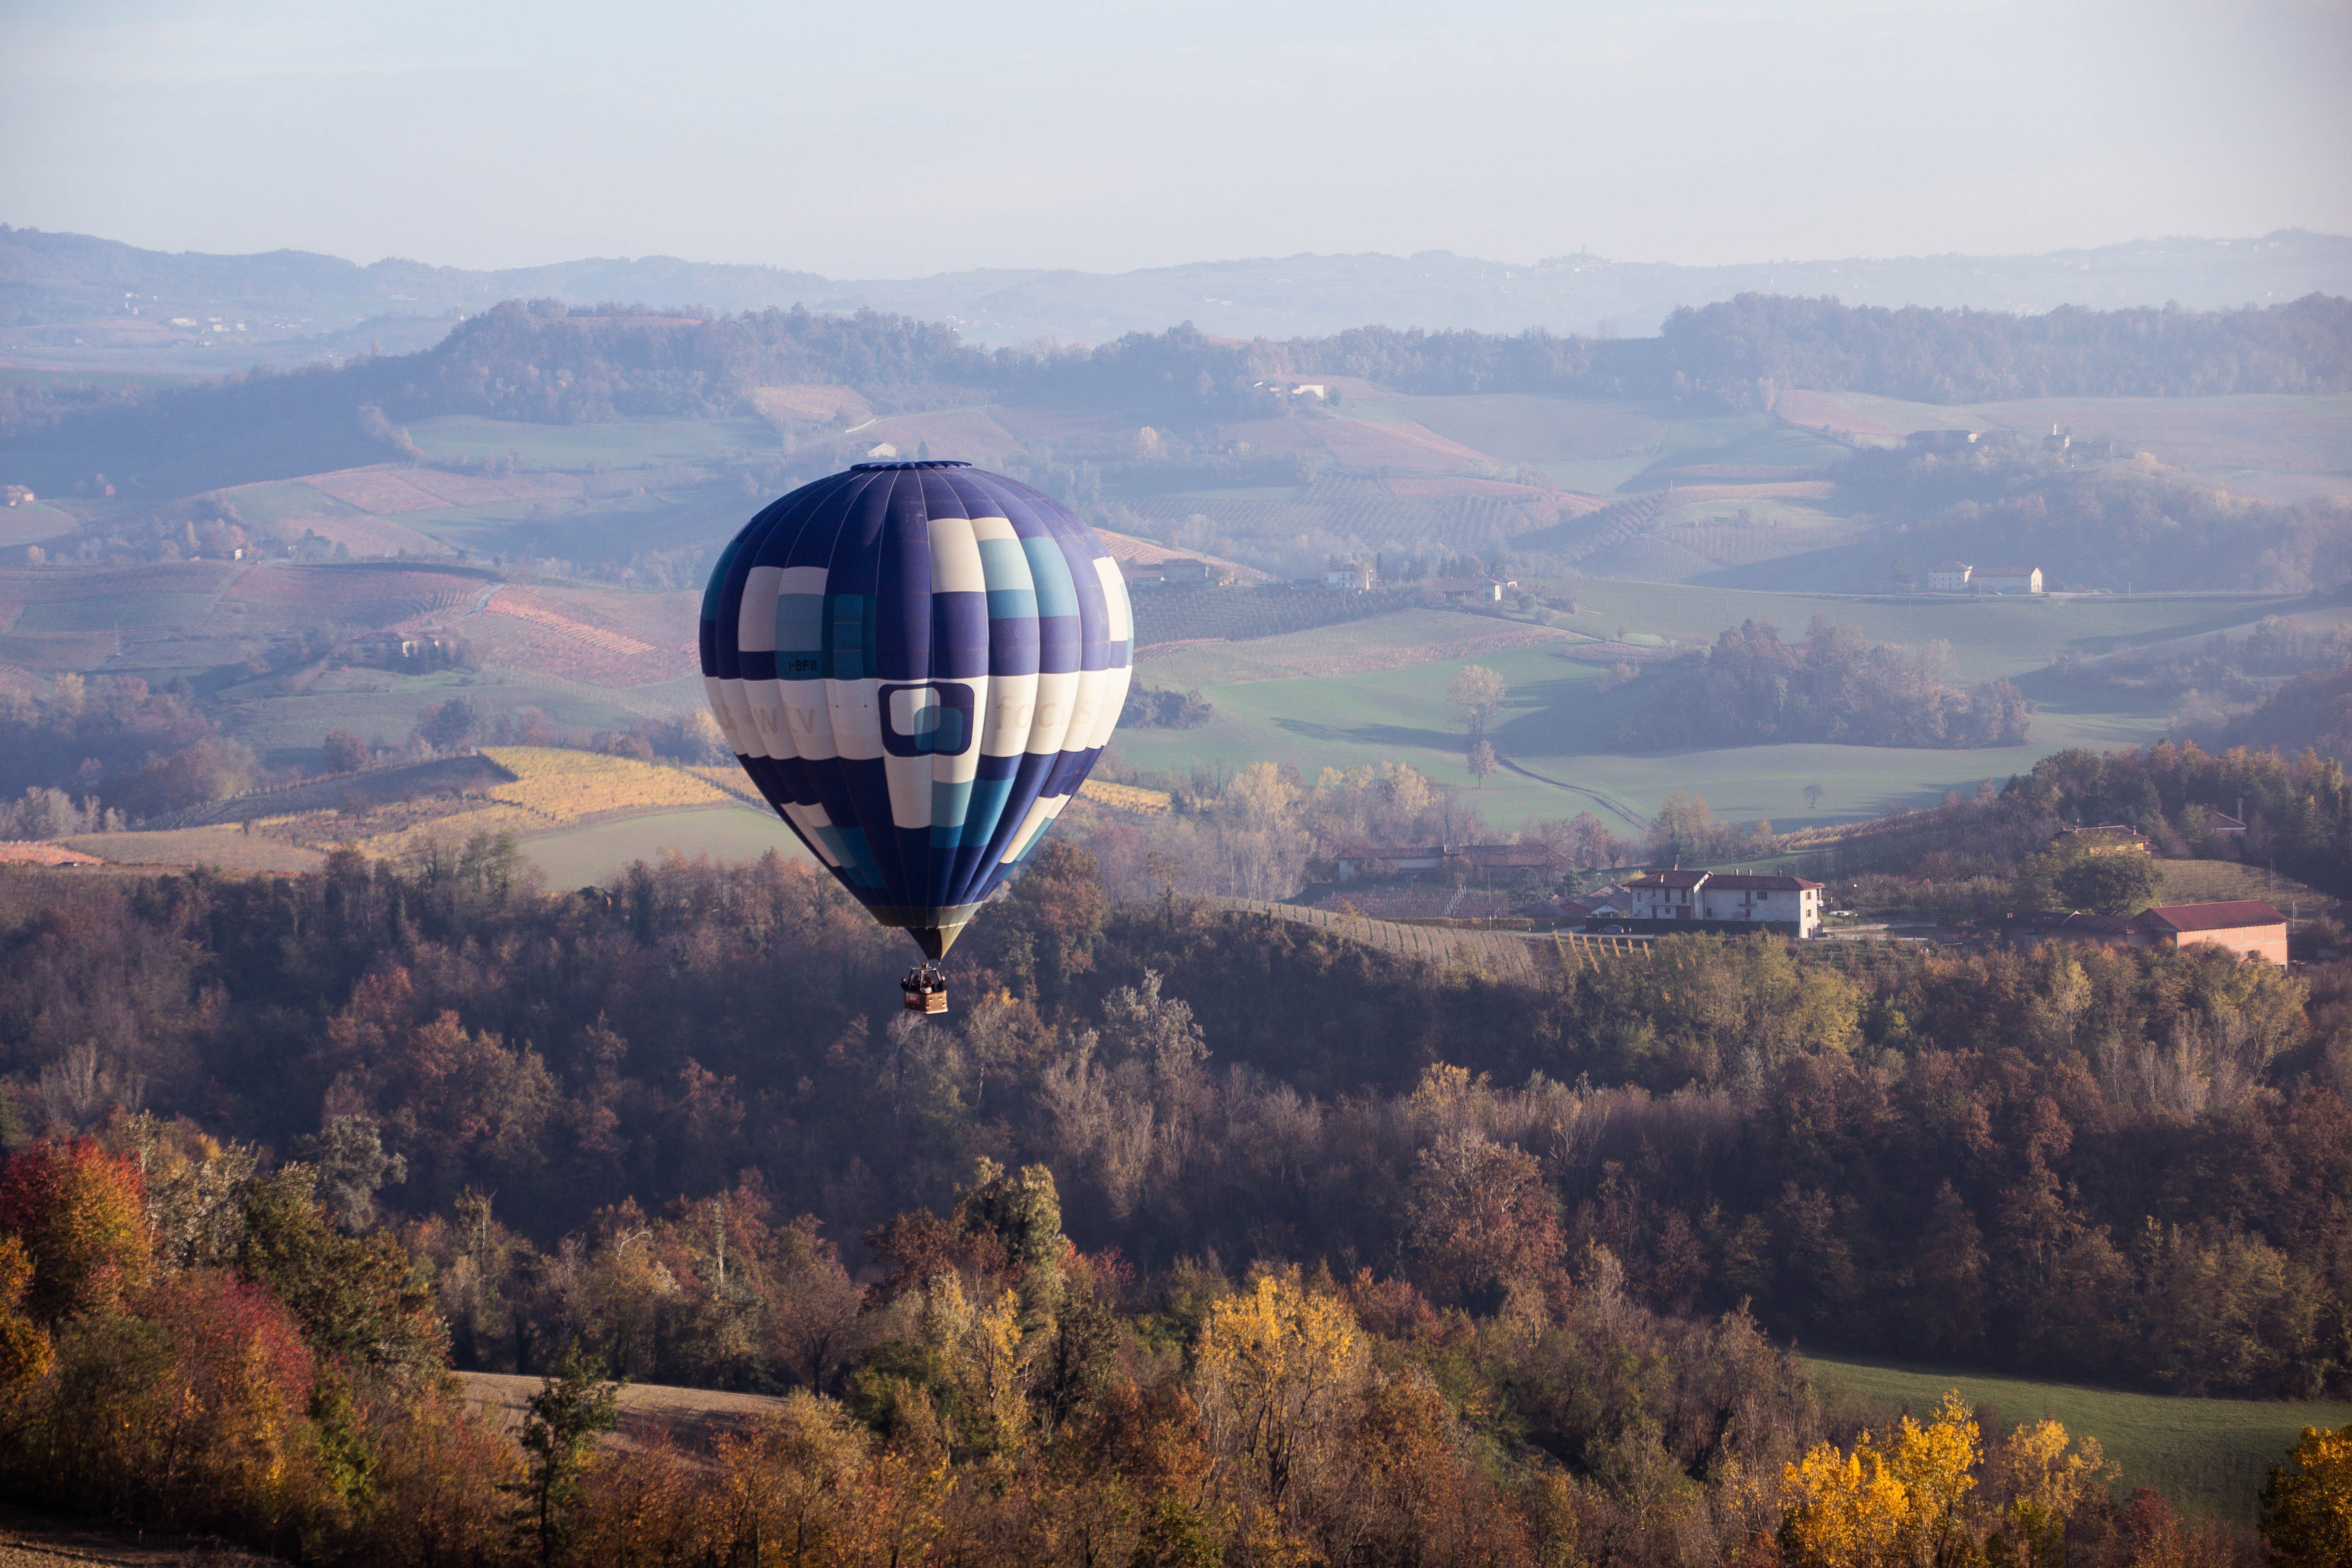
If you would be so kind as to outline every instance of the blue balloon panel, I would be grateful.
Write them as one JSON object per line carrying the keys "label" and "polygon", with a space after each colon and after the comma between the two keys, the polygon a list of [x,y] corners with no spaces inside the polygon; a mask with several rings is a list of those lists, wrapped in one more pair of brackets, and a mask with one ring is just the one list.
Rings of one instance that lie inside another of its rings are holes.
{"label": "blue balloon panel", "polygon": [[1033,851],[1106,745],[1123,707],[1132,663],[1133,617],[1119,568],[1090,528],[1056,502],[1019,482],[954,461],[866,463],[797,489],[763,510],[727,546],[706,588],[700,617],[701,661],[713,713],[746,771],[797,836],[884,924],[908,928],[928,956],[939,958],[1008,873]]}

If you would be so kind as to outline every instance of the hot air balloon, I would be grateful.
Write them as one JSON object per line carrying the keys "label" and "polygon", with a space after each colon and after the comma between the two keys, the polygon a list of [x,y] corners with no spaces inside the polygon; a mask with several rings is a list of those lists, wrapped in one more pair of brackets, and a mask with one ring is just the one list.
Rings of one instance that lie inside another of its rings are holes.
{"label": "hot air balloon", "polygon": [[909,1010],[945,1011],[945,983],[935,964],[1003,879],[1036,848],[1107,743],[1124,704],[1132,656],[1133,616],[1118,565],[1084,521],[1030,487],[957,460],[867,462],[799,488],[760,511],[724,550],[706,589],[700,617],[700,656],[712,712],[743,768],[799,838],[882,925],[907,929],[926,959],[903,983]]}

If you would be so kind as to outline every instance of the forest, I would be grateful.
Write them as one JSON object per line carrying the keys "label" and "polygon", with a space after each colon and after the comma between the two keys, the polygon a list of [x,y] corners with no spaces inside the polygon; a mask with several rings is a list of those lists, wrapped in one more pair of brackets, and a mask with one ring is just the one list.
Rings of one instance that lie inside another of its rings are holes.
{"label": "forest", "polygon": [[[929,1561],[1859,1563],[1828,1521],[1962,1534],[1994,1561],[2218,1562],[2242,1548],[2090,1484],[2096,1458],[2068,1434],[1984,1427],[1957,1407],[1912,1428],[1822,1404],[1780,1346],[1791,1341],[2185,1394],[2319,1396],[2352,1391],[2352,1258],[2339,1209],[2352,1175],[2352,964],[2287,973],[2191,952],[1920,952],[1675,938],[1648,958],[1512,982],[1396,959],[1307,928],[1222,912],[1180,893],[1171,857],[1095,834],[1159,887],[1123,902],[1089,849],[1055,840],[951,955],[956,1013],[928,1020],[896,1008],[897,946],[811,867],[667,862],[570,894],[542,891],[496,840],[392,867],[338,853],[321,875],[266,879],[0,874],[0,1230],[7,1375],[0,1471],[16,1493],[212,1529],[320,1559],[692,1561],[751,1530],[817,1530],[824,1561],[882,1561],[884,1538]],[[2345,808],[2340,772],[2186,752],[2063,755],[1943,826],[1964,843],[2085,812],[2191,824],[2196,798],[2243,784],[2281,818]],[[597,1375],[794,1394],[787,1412],[718,1460],[591,1465]],[[437,1380],[443,1363],[551,1378],[521,1454],[482,1433]],[[1859,1478],[1927,1435],[1981,1487],[1877,1517]],[[1286,797],[1334,831],[1434,806],[1365,779]],[[94,1429],[68,1418],[91,1403],[194,1414]]]}
{"label": "forest", "polygon": [[2070,466],[2062,455],[1996,440],[1953,457],[1876,449],[1861,452],[1839,469],[1839,490],[1865,513],[1900,527],[1900,583],[1916,585],[1940,560],[2032,560],[2042,565],[2053,587],[2162,585],[2263,591],[2337,584],[2352,571],[2352,511],[2339,500],[2285,505],[2247,500],[2162,475],[2141,476]]}
{"label": "forest", "polygon": [[1947,679],[1948,649],[1935,644],[1917,650],[1869,643],[1857,629],[1816,615],[1801,641],[1784,643],[1773,624],[1751,620],[1722,631],[1711,651],[1651,666],[1608,694],[1620,746],[1632,750],[1811,742],[1882,746],[1972,748],[2018,744],[2029,737],[2031,707],[2011,681],[1992,681],[1969,690]]}
{"label": "forest", "polygon": [[[2051,754],[2003,785],[1981,784],[1974,799],[1950,795],[1939,807],[1889,818],[1843,834],[1830,848],[1804,857],[1806,873],[1819,878],[1895,873],[1923,881],[1960,882],[1978,878],[2007,879],[2021,861],[2040,850],[2063,826],[2124,823],[2147,835],[2155,852],[2165,857],[2232,859],[2265,866],[2339,894],[2352,893],[2352,795],[2340,763],[2307,747],[2298,757],[2242,747],[2210,752],[2194,742],[2166,742],[2143,750],[2130,747],[2102,753],[2074,747]],[[2245,831],[2236,833],[2222,820],[2242,815]]]}
{"label": "forest", "polygon": [[1510,392],[1696,400],[1728,409],[1769,407],[1777,388],[1854,391],[1938,405],[2054,396],[2190,395],[2224,393],[2342,391],[2352,374],[2352,302],[2317,294],[2287,305],[2222,311],[2056,310],[2041,316],[1921,307],[1847,307],[1833,300],[1749,294],[1673,312],[1657,338],[1624,341],[1364,328],[1324,339],[1259,346],[1270,371],[1353,374],[1420,395]]}

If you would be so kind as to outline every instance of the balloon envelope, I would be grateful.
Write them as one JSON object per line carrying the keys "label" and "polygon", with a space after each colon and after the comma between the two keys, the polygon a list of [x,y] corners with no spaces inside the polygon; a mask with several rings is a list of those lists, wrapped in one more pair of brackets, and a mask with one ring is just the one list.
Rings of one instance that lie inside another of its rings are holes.
{"label": "balloon envelope", "polygon": [[1130,672],[1134,620],[1119,568],[1090,528],[1056,502],[1016,481],[954,461],[866,463],[798,489],[759,512],[724,551],[705,591],[700,625],[701,662],[713,713],[745,770],[803,843],[884,924],[907,928],[929,957],[938,958],[1008,873],[1033,851],[1099,755],[1122,710]]}

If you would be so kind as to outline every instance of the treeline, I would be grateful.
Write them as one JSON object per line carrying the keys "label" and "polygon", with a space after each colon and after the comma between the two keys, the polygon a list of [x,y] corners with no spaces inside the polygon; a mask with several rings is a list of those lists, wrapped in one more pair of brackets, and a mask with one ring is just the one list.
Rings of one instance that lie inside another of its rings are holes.
{"label": "treeline", "polygon": [[[2265,616],[2239,639],[2219,631],[2189,651],[2122,653],[2090,663],[2069,650],[2049,668],[2075,691],[2098,689],[2126,699],[2184,701],[2193,713],[2226,704],[2255,707],[2277,689],[2280,680],[2352,664],[2352,625],[2310,626],[2297,616]],[[2261,743],[2299,745],[2318,731],[2306,728],[2293,737],[2265,734]]]}
{"label": "treeline", "polygon": [[2276,593],[2333,589],[2352,575],[2352,509],[2334,500],[2285,506],[2252,501],[2154,475],[2070,467],[2060,454],[1993,443],[1958,454],[1920,454],[1880,448],[1863,451],[1838,469],[1839,490],[1869,514],[1897,526],[1898,575],[1912,583],[1942,560],[2025,563],[2042,567],[2052,586],[2126,591],[2134,587],[2210,588]]}
{"label": "treeline", "polygon": [[[1807,858],[1806,874],[1823,878],[1890,872],[1939,882],[2009,877],[2021,861],[2043,850],[2063,826],[2123,823],[2147,834],[2159,856],[2229,859],[2275,868],[2315,886],[2352,897],[2352,794],[2340,763],[2307,748],[2295,758],[2244,747],[2212,753],[2195,743],[2166,741],[2144,751],[2129,747],[2104,753],[2075,748],[2053,753],[1998,788],[1989,780],[1971,799],[1952,795],[1938,807],[1868,825]],[[2242,809],[2245,832],[2230,827]]]}
{"label": "treeline", "polygon": [[2250,711],[2230,719],[2221,731],[2231,743],[2260,747],[2305,746],[2339,763],[2352,758],[2352,659],[2328,668],[2311,670],[2287,680]]}
{"label": "treeline", "polygon": [[[546,1302],[540,1272],[632,1245],[628,1207],[698,1225],[693,1206],[748,1186],[780,1216],[811,1214],[844,1243],[908,1210],[947,1205],[976,1158],[1049,1166],[1078,1245],[1116,1248],[1150,1279],[1212,1256],[1230,1273],[1255,1259],[1403,1278],[1433,1302],[1491,1312],[1519,1287],[1513,1250],[1555,1226],[1573,1257],[1590,1241],[1615,1258],[1630,1298],[1660,1311],[1715,1314],[1747,1301],[1767,1330],[1829,1343],[2218,1394],[2341,1392],[2352,1264],[2332,1206],[2352,1172],[2352,985],[2338,965],[2303,978],[2199,952],[1896,957],[1687,938],[1639,960],[1522,985],[1402,963],[1308,928],[1216,915],[1170,897],[1115,907],[1083,853],[1055,847],[963,939],[951,962],[958,1013],[931,1022],[896,1012],[900,950],[814,870],[795,865],[644,867],[593,896],[540,897],[491,847],[396,872],[342,854],[321,877],[90,884],[21,874],[0,881],[0,1029],[17,1132],[94,1126],[116,1100],[200,1114],[211,1131],[279,1148],[345,1120],[373,1128],[406,1169],[383,1205],[417,1225],[504,1225],[533,1248],[494,1279],[446,1250],[447,1308],[473,1363],[540,1371],[551,1352]],[[1526,1173],[1516,1220],[1425,1219],[1424,1164],[1454,1147],[1473,1166]],[[1437,1246],[1440,1237],[1478,1237],[1475,1258]]]}
{"label": "treeline", "polygon": [[425,352],[273,374],[261,371],[61,416],[56,399],[7,403],[13,423],[0,426],[0,462],[37,489],[63,489],[135,453],[144,467],[184,475],[186,491],[415,454],[397,422],[447,413],[552,422],[750,413],[757,387],[807,383],[850,385],[886,413],[982,399],[1105,407],[1182,432],[1280,412],[1285,403],[1257,384],[1271,374],[1350,374],[1416,393],[1514,392],[1690,402],[1717,407],[1769,406],[1778,387],[1847,389],[1937,402],[2052,395],[2340,392],[2352,385],[2352,303],[2318,295],[2284,306],[2219,312],[2057,310],[2042,317],[1918,309],[1848,309],[1832,300],[1753,295],[1675,314],[1656,339],[1613,341],[1365,327],[1327,339],[1244,344],[1208,338],[1188,324],[1086,349],[988,351],[964,344],[948,326],[875,312],[649,313],[641,307],[504,301]]}
{"label": "treeline", "polygon": [[1412,393],[1526,392],[1553,395],[1694,398],[1733,408],[1769,407],[1778,389],[1849,390],[1937,404],[2053,396],[2203,395],[2238,393],[2339,393],[2352,386],[2352,301],[2316,294],[2289,304],[2211,312],[2146,309],[2098,311],[2065,307],[2037,317],[1962,309],[1846,307],[1832,300],[1750,294],[1706,306],[1676,310],[1656,339],[1612,341],[1554,337],[1539,331],[1511,336],[1367,327],[1325,339],[1256,345],[1257,363],[1268,372],[1352,374]]}
{"label": "treeline", "polygon": [[1279,412],[1282,401],[1254,384],[1246,347],[1210,340],[1188,325],[1087,349],[1037,352],[969,347],[948,326],[870,311],[837,316],[798,309],[726,316],[642,313],[639,308],[599,306],[569,312],[561,303],[507,301],[461,324],[438,344],[418,353],[275,373],[264,368],[33,426],[0,429],[0,459],[15,480],[58,490],[130,460],[168,469],[181,492],[420,455],[401,422],[452,413],[557,424],[665,416],[704,417],[752,413],[760,386],[808,383],[850,385],[886,413],[982,400],[1081,403],[1189,426]]}
{"label": "treeline", "polygon": [[224,737],[184,683],[158,692],[135,677],[83,678],[70,673],[54,678],[48,696],[0,691],[0,807],[19,820],[0,826],[0,837],[46,837],[38,827],[63,821],[61,831],[137,819],[231,795],[257,784],[262,769],[248,746]]}
{"label": "treeline", "polygon": [[1869,643],[1856,626],[1835,625],[1817,614],[1800,642],[1783,642],[1772,623],[1750,620],[1723,631],[1708,653],[1650,666],[1632,680],[1614,687],[1603,699],[1621,747],[1645,750],[1806,742],[1895,747],[1969,748],[2014,745],[2028,739],[2032,708],[2012,683],[2003,680],[1964,689],[1948,680],[1948,648],[1940,643],[1916,649]]}
{"label": "treeline", "polygon": [[1853,390],[1934,405],[2064,396],[2178,396],[2260,393],[2316,395],[2352,390],[2352,300],[2315,293],[2288,304],[2202,312],[2155,307],[2101,311],[2065,306],[2038,316],[1966,309],[1845,307],[1834,300],[1749,294],[1704,308],[1677,310],[1664,326],[1660,342],[1677,375],[1731,406],[1769,406],[1775,389]]}
{"label": "treeline", "polygon": [[[184,1122],[115,1115],[97,1136],[37,1142],[0,1164],[0,1490],[147,1527],[201,1531],[302,1561],[420,1565],[787,1562],[826,1564],[1346,1563],[1364,1568],[1717,1561],[1841,1565],[1947,1559],[2110,1564],[2252,1563],[2253,1544],[2223,1530],[2187,1528],[2147,1489],[2118,1507],[2097,1440],[2043,1419],[2007,1428],[1948,1395],[1925,1423],[1820,1407],[1795,1363],[1738,1312],[1709,1321],[1658,1317],[1633,1301],[1605,1247],[1572,1255],[1536,1212],[1533,1162],[1464,1135],[1440,1140],[1414,1174],[1415,1226],[1436,1277],[1491,1268],[1493,1247],[1436,1228],[1468,1216],[1503,1220],[1514,1291],[1504,1311],[1467,1314],[1397,1279],[1261,1263],[1238,1281],[1199,1261],[1142,1283],[1118,1256],[1072,1245],[1051,1173],[979,1161],[945,1210],[902,1213],[868,1239],[890,1269],[860,1289],[807,1216],[784,1222],[745,1189],[653,1219],[628,1208],[600,1216],[593,1244],[538,1256],[470,1200],[451,1226],[368,1231],[363,1205],[393,1168],[356,1122],[337,1121],[295,1162],[269,1168],[253,1147],[207,1140]],[[424,1276],[462,1300],[516,1284],[518,1254],[556,1357],[513,1440],[458,1398]],[[619,1422],[611,1365],[726,1375],[772,1366],[788,1396],[694,1448],[639,1426],[625,1451],[599,1444]],[[2271,1535],[2291,1550],[2326,1538],[2327,1501],[2278,1488]]]}

